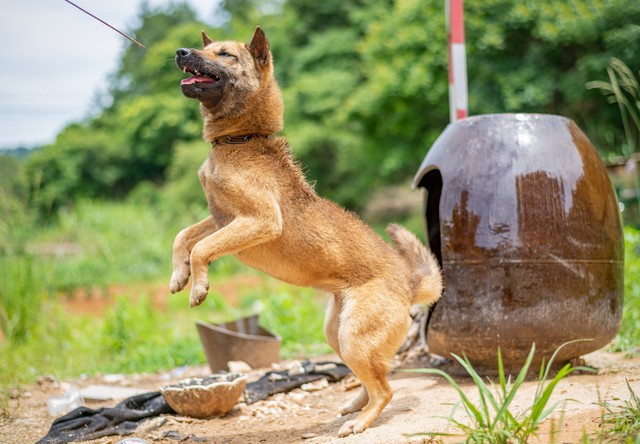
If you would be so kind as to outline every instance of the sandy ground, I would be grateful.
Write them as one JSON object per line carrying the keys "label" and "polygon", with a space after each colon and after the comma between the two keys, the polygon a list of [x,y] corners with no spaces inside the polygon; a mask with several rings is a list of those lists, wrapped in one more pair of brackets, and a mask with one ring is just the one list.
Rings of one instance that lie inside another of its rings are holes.
{"label": "sandy ground", "polygon": [[[337,383],[307,391],[299,389],[249,405],[240,402],[225,417],[202,420],[172,415],[157,417],[142,423],[134,435],[150,443],[235,443],[239,444],[262,443],[308,443],[375,444],[449,442],[464,441],[461,436],[433,439],[427,437],[410,435],[428,432],[456,432],[444,418],[450,414],[452,406],[458,399],[456,392],[441,378],[427,375],[403,372],[402,368],[421,366],[422,362],[412,361],[393,371],[390,377],[395,394],[391,403],[369,429],[359,435],[338,439],[337,432],[341,425],[354,414],[341,417],[336,414],[338,407],[358,392],[347,384]],[[563,409],[560,434],[554,438],[557,443],[578,443],[584,430],[592,434],[598,430],[602,410],[599,406],[604,400],[614,406],[630,398],[625,379],[629,381],[635,392],[640,394],[640,358],[628,359],[619,354],[600,352],[585,356],[586,363],[598,369],[597,374],[584,374],[567,377],[557,387],[551,402],[569,400],[553,416],[558,417]],[[44,376],[38,383],[16,392],[10,404],[10,417],[0,418],[0,443],[24,443],[35,442],[46,434],[53,420],[47,413],[47,400],[53,396],[58,396],[70,385],[80,388],[95,384],[135,388],[153,392],[161,386],[189,377],[208,375],[209,369],[203,366],[183,369],[179,372],[117,376],[111,375],[58,382]],[[523,411],[533,396],[537,382],[532,380],[525,383],[514,403],[515,411]],[[473,400],[478,397],[469,378],[457,376],[457,380]],[[552,441],[548,422],[542,429],[537,442],[547,443]],[[94,444],[118,443],[124,437],[115,436],[89,441]],[[118,401],[86,402],[88,407],[113,406]],[[257,379],[264,370],[250,373],[249,379]],[[455,417],[464,419],[461,409]]]}

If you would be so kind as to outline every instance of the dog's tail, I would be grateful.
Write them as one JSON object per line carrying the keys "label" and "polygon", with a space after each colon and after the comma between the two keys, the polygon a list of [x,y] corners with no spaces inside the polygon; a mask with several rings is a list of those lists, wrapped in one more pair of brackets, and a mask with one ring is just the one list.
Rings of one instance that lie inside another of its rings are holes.
{"label": "dog's tail", "polygon": [[439,265],[436,259],[433,255],[417,238],[414,234],[401,226],[396,224],[390,224],[386,229],[387,234],[389,235],[395,248],[409,266],[412,272],[411,281],[413,292],[413,303],[430,304],[434,303],[440,298],[443,288],[443,281]]}

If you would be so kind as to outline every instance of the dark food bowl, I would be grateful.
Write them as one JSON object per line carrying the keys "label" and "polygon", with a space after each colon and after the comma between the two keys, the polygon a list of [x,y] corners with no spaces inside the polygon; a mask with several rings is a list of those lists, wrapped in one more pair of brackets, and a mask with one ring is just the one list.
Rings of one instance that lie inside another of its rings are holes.
{"label": "dark food bowl", "polygon": [[281,345],[281,338],[273,333],[259,326],[258,315],[248,317],[230,322],[219,324],[212,324],[201,321],[196,321],[197,327],[208,363],[212,371],[226,370],[228,361],[244,361],[253,368],[267,367],[278,361]]}

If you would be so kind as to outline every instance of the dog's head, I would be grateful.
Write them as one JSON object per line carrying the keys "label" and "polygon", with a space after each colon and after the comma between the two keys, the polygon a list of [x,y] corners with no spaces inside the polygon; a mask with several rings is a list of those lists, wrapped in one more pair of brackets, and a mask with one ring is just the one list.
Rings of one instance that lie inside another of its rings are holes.
{"label": "dog's head", "polygon": [[[241,119],[254,107],[269,107],[282,110],[281,97],[273,75],[272,58],[268,41],[262,29],[257,27],[250,44],[233,41],[216,42],[202,31],[203,49],[181,48],[176,51],[176,63],[179,69],[192,75],[181,81],[181,89],[185,96],[199,100],[205,110],[217,120],[224,119],[228,120]],[[277,128],[275,133],[282,128]]]}

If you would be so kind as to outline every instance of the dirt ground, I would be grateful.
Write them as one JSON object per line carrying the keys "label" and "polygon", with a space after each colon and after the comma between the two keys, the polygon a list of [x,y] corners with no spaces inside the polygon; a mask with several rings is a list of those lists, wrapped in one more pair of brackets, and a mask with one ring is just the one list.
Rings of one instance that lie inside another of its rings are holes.
{"label": "dirt ground", "polygon": [[[423,366],[424,362],[412,360],[392,372],[390,378],[395,394],[391,403],[369,429],[359,435],[338,439],[337,432],[341,425],[354,414],[343,417],[336,415],[339,406],[358,392],[352,386],[358,383],[319,384],[306,390],[298,389],[250,405],[240,402],[224,417],[202,420],[172,415],[166,415],[148,420],[139,426],[134,436],[151,443],[235,443],[240,444],[263,443],[301,443],[380,444],[441,442],[424,436],[410,435],[428,432],[456,432],[445,419],[459,396],[443,379],[433,376],[402,372],[403,368]],[[599,406],[604,400],[613,406],[630,398],[625,380],[629,381],[635,392],[640,394],[640,358],[627,359],[621,355],[599,351],[584,357],[587,364],[598,369],[596,374],[573,375],[561,381],[550,402],[569,400],[553,415],[557,418],[563,410],[561,431],[554,442],[571,444],[579,442],[584,429],[591,434],[598,430],[602,410]],[[70,386],[81,388],[96,384],[155,391],[161,386],[189,377],[204,376],[210,373],[207,366],[185,368],[164,374],[110,375],[57,382],[50,377],[42,377],[38,383],[16,392],[10,402],[10,418],[0,418],[0,443],[34,443],[46,434],[54,418],[50,417],[47,410],[47,399],[59,395]],[[527,381],[514,402],[515,411],[525,410],[535,391],[536,381]],[[478,397],[469,378],[455,377],[472,399]],[[547,443],[552,441],[548,422],[541,430],[538,442]],[[120,435],[89,441],[93,444],[116,443],[123,439]],[[85,403],[88,407],[115,406],[117,400]],[[265,369],[249,373],[249,380],[256,379],[264,373]],[[462,436],[443,438],[444,443],[463,441]],[[456,415],[459,420],[464,417],[460,409]]]}

